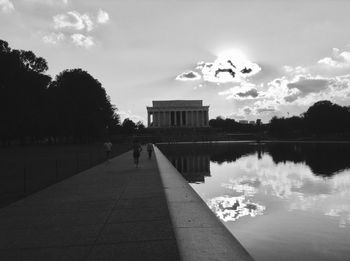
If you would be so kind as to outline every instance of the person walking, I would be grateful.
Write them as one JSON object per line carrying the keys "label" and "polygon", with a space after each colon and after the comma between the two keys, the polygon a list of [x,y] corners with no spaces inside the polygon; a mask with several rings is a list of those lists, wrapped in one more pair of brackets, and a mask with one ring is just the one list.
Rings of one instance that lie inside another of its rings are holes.
{"label": "person walking", "polygon": [[153,144],[149,143],[147,145],[148,158],[151,159],[152,155],[152,149],[153,151],[152,145]]}
{"label": "person walking", "polygon": [[133,154],[134,162],[137,169],[138,167],[140,154],[142,150],[142,148],[139,142],[138,141],[134,141],[133,146]]}
{"label": "person walking", "polygon": [[109,160],[113,145],[112,144],[108,139],[104,144],[104,147],[106,155],[106,160]]}

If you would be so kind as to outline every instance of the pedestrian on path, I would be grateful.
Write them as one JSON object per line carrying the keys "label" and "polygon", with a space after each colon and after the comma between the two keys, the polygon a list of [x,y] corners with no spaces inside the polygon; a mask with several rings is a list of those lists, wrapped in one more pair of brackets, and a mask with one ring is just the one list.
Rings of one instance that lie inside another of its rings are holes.
{"label": "pedestrian on path", "polygon": [[149,143],[147,145],[148,158],[151,159],[152,155],[152,151],[153,147],[152,149],[152,145],[153,144]]}
{"label": "pedestrian on path", "polygon": [[104,142],[104,147],[106,155],[106,160],[109,160],[113,145],[112,144],[109,140],[106,140],[105,144]]}
{"label": "pedestrian on path", "polygon": [[142,148],[140,144],[136,139],[133,144],[133,154],[134,162],[137,169],[138,167],[140,154],[142,150]]}

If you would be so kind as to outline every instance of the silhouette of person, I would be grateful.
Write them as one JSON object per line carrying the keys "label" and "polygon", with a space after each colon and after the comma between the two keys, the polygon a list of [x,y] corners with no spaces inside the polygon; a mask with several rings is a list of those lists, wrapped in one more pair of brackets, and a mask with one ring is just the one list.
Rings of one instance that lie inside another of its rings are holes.
{"label": "silhouette of person", "polygon": [[106,157],[107,161],[110,157],[110,156],[112,149],[113,146],[112,143],[108,140],[104,143],[104,147],[106,155]]}
{"label": "silhouette of person", "polygon": [[137,169],[139,162],[140,153],[142,150],[142,148],[140,144],[136,139],[133,144],[133,154],[134,162]]}
{"label": "silhouette of person", "polygon": [[152,149],[152,145],[153,144],[149,143],[147,145],[148,158],[151,159],[152,155],[152,151],[153,147]]}

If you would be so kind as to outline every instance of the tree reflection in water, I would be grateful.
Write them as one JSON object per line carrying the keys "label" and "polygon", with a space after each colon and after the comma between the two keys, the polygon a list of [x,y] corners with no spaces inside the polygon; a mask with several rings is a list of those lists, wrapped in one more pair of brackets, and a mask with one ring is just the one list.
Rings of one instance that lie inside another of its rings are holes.
{"label": "tree reflection in water", "polygon": [[[299,210],[317,210],[328,216],[339,217],[339,226],[344,226],[350,222],[350,206],[348,198],[350,197],[350,169],[350,144],[312,143],[210,143],[194,144],[160,145],[160,148],[189,183],[205,183],[207,178],[211,177],[210,163],[218,167],[225,163],[228,170],[231,163],[234,172],[224,177],[218,185],[224,189],[221,194],[203,199],[222,221],[234,221],[244,216],[254,216],[262,215],[268,204],[267,200],[262,201],[262,197],[256,194],[267,195],[289,201],[284,203],[288,211]],[[255,200],[259,201],[259,203],[252,202]]]}
{"label": "tree reflection in water", "polygon": [[350,144],[310,143],[231,143],[163,145],[159,147],[213,211],[217,215],[248,250],[256,260],[305,260],[306,255],[308,260],[349,260],[350,248],[349,242],[350,234]]}

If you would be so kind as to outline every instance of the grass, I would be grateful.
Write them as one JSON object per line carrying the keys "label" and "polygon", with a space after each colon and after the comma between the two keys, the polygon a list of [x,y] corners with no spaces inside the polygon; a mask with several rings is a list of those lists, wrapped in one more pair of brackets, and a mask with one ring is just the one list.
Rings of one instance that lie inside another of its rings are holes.
{"label": "grass", "polygon": [[[103,162],[106,158],[103,146],[100,142],[100,144],[68,145],[47,146],[25,147],[18,147],[4,148],[0,149],[0,207],[3,207],[21,198],[44,188],[78,173],[93,166]],[[131,149],[131,144],[114,144],[111,158],[119,155]]]}

